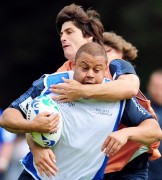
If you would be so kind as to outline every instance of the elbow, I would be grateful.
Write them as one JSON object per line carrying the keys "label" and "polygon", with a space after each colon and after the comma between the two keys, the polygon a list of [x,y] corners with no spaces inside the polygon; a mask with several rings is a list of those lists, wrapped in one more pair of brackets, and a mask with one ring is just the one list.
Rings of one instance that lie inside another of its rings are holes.
{"label": "elbow", "polygon": [[130,88],[126,91],[128,92],[124,92],[127,93],[125,95],[125,99],[130,99],[134,97],[138,94],[138,90],[140,90],[133,87],[131,88]]}
{"label": "elbow", "polygon": [[162,131],[161,129],[157,137],[157,141],[161,141],[162,139]]}
{"label": "elbow", "polygon": [[149,130],[152,131],[153,135],[152,133],[152,139],[154,139],[154,142],[152,143],[157,142],[162,140],[162,132],[161,128],[159,124],[156,120],[153,120],[152,122],[152,126],[151,124],[152,128]]}
{"label": "elbow", "polygon": [[131,79],[130,78],[128,83],[129,91],[129,98],[131,98],[137,95],[139,90],[140,84],[139,78],[137,76],[133,75],[132,74]]}
{"label": "elbow", "polygon": [[162,131],[161,129],[160,136],[160,140],[162,140]]}
{"label": "elbow", "polygon": [[136,81],[131,80],[133,81],[132,82],[129,87],[129,91],[130,97],[131,98],[137,95],[139,91],[139,86],[140,84],[138,80],[136,78]]}
{"label": "elbow", "polygon": [[0,122],[0,127],[1,127],[8,131],[12,133],[13,133],[15,132],[11,130],[13,129],[11,129],[7,126],[6,122],[1,115]]}
{"label": "elbow", "polygon": [[130,88],[129,95],[130,97],[128,98],[131,98],[137,95],[139,90],[139,89],[135,87],[131,89]]}
{"label": "elbow", "polygon": [[5,128],[5,124],[2,116],[1,115],[0,122],[0,127]]}
{"label": "elbow", "polygon": [[8,119],[8,115],[10,111],[10,109],[8,108],[4,110],[0,119],[0,125],[1,127],[7,129],[5,130],[9,130],[6,128],[11,128],[12,127],[12,123],[11,125],[10,122]]}
{"label": "elbow", "polygon": [[[161,141],[162,139],[162,130],[160,128],[156,128],[154,135],[152,135],[152,142],[150,143],[156,143]],[[150,139],[151,139],[151,138],[150,137]]]}
{"label": "elbow", "polygon": [[138,94],[140,83],[139,78],[135,75],[127,75],[120,77],[120,78],[125,81],[122,82],[124,87],[126,99],[131,99],[131,98],[136,96]]}
{"label": "elbow", "polygon": [[157,141],[161,141],[162,139],[162,130],[159,123],[157,121],[153,121],[156,123],[155,130],[155,136],[154,136],[156,140]]}

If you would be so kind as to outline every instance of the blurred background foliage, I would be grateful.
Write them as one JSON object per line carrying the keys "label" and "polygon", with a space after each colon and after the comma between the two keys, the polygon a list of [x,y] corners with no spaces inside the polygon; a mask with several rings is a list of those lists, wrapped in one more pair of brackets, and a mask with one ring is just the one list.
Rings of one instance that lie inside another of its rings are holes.
{"label": "blurred background foliage", "polygon": [[59,11],[66,5],[73,3],[83,6],[86,9],[91,7],[99,12],[106,31],[113,31],[122,36],[138,48],[139,52],[137,60],[133,63],[136,67],[137,74],[139,75],[141,82],[141,88],[144,93],[147,81],[147,80],[151,72],[160,67],[162,67],[161,57],[162,39],[162,0],[138,0],[134,1],[130,0],[74,0],[73,1],[67,0],[49,0],[45,1],[45,0],[24,1],[20,0],[14,1],[10,0],[0,1],[0,17],[1,21],[0,30],[0,91],[0,107],[4,109],[16,98],[24,92],[31,84],[35,80],[45,73],[53,73],[56,69],[62,65],[65,60],[57,32],[55,26],[55,18]]}

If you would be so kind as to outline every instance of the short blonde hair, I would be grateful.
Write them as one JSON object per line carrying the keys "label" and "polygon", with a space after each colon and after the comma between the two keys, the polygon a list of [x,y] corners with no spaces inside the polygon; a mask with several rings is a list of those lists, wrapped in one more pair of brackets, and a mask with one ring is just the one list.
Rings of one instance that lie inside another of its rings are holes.
{"label": "short blonde hair", "polygon": [[122,58],[125,60],[134,60],[138,55],[137,56],[138,51],[137,48],[130,43],[125,40],[120,36],[116,34],[113,32],[104,32],[103,35],[104,40],[104,44],[113,48],[122,52],[123,56]]}

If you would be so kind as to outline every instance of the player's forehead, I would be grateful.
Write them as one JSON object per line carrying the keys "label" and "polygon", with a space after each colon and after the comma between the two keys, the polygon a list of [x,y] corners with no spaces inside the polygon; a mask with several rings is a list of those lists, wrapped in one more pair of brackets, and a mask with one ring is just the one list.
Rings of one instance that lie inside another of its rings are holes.
{"label": "player's forehead", "polygon": [[80,64],[84,64],[90,66],[104,66],[106,65],[106,61],[104,56],[99,55],[95,55],[95,56],[89,54],[85,52],[82,52],[76,60],[76,63]]}
{"label": "player's forehead", "polygon": [[66,21],[68,22],[64,22],[62,26],[60,34],[61,33],[71,30],[76,31],[82,31],[77,27],[76,27],[74,23],[71,21]]}

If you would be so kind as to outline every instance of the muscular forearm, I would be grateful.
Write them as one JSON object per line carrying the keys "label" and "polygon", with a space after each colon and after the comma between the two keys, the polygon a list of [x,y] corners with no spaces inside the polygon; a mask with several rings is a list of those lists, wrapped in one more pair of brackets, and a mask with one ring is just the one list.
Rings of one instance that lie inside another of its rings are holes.
{"label": "muscular forearm", "polygon": [[13,108],[8,108],[3,112],[0,122],[0,126],[13,133],[20,133],[31,132],[30,122],[26,120],[18,110]]}
{"label": "muscular forearm", "polygon": [[141,143],[147,145],[149,145],[160,140],[161,140],[162,136],[162,132],[160,127],[157,121],[150,119],[144,121],[137,127],[133,127],[125,128],[125,130],[123,129],[127,134],[129,138],[128,139]]}
{"label": "muscular forearm", "polygon": [[129,76],[127,75],[123,75],[122,77],[117,80],[112,81],[107,83],[101,84],[87,85],[83,85],[83,86],[80,90],[83,97],[86,98],[91,98],[107,100],[111,101],[116,100],[130,99],[131,98],[137,94],[139,87],[139,82],[138,77],[137,77],[134,75],[128,75],[132,77],[133,78],[125,79],[125,76]]}
{"label": "muscular forearm", "polygon": [[71,80],[63,78],[63,79],[65,83],[55,84],[57,85],[51,85],[50,91],[57,94],[59,95],[53,97],[54,100],[62,102],[67,102],[74,101],[80,98],[91,98],[103,100],[112,101],[127,99],[131,98],[137,94],[139,89],[139,80],[137,76],[133,74],[128,74],[130,75],[122,75],[116,80],[101,84],[81,84],[75,80]]}

